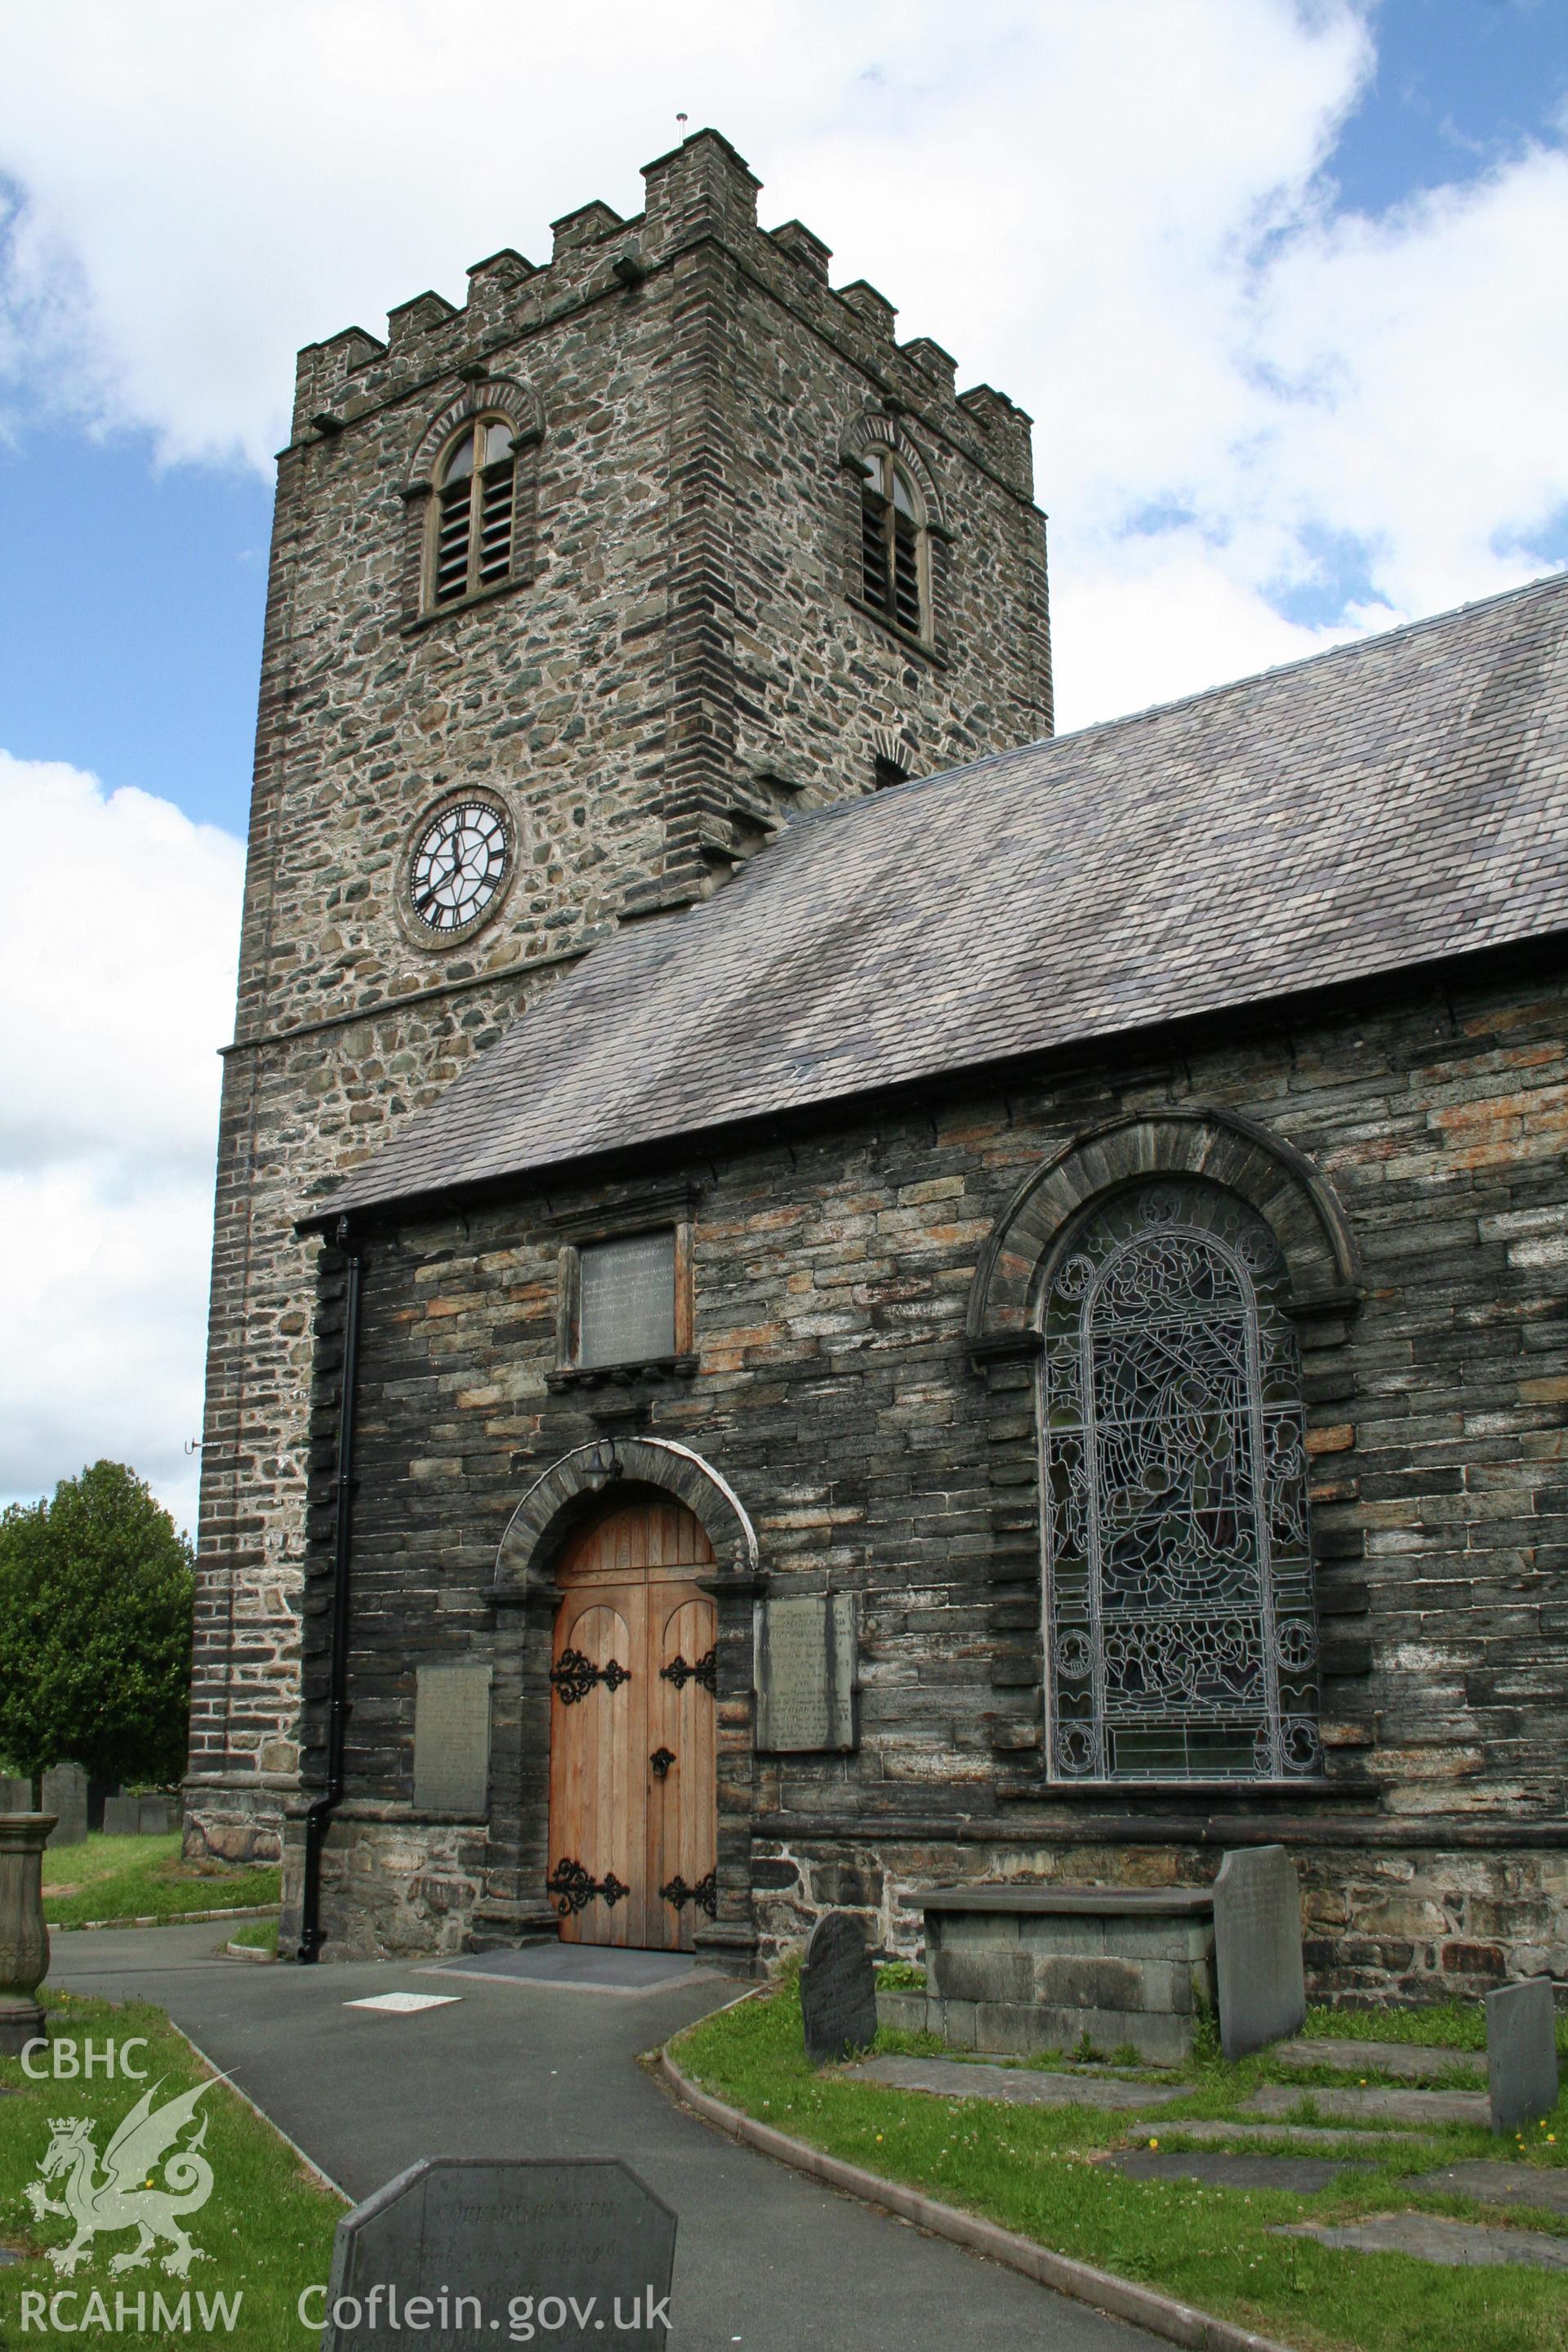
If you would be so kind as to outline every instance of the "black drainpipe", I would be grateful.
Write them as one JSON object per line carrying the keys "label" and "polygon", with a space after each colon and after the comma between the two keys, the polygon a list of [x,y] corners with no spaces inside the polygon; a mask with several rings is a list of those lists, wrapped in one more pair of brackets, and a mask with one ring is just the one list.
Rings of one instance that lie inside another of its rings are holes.
{"label": "black drainpipe", "polygon": [[327,1777],[325,1790],[311,1802],[305,1816],[305,1847],[299,1962],[315,1962],[324,1939],[320,1922],[321,1856],[329,1819],[343,1792],[343,1759],[347,1717],[347,1651],[353,1480],[353,1424],[357,1376],[362,1260],[346,1215],[339,1219],[333,1240],[347,1260],[335,1489],[335,1517],[330,1625]]}

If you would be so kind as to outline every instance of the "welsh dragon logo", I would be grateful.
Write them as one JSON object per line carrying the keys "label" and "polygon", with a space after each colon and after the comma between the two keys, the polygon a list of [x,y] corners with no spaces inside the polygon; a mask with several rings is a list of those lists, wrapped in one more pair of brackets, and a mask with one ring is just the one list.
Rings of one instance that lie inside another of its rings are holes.
{"label": "welsh dragon logo", "polygon": [[[182,2222],[206,2204],[214,2185],[211,2166],[202,2154],[206,2118],[183,2149],[174,2145],[211,2082],[205,2082],[154,2110],[152,2104],[161,2083],[154,2083],[120,2123],[104,2153],[100,2178],[91,2119],[78,2116],[50,2119],[51,2139],[39,2168],[40,2178],[27,2184],[25,2194],[37,2221],[53,2214],[73,2221],[76,2232],[69,2243],[47,2249],[56,2271],[69,2275],[89,2256],[96,2233],[137,2230],[136,2244],[110,2259],[111,2274],[148,2265],[158,2240],[167,2241],[170,2250],[162,2260],[163,2271],[184,2279],[194,2261],[209,2258],[188,2237]],[[63,2197],[52,2200],[43,2184],[65,2175]],[[165,2187],[153,2185],[161,2163]]]}

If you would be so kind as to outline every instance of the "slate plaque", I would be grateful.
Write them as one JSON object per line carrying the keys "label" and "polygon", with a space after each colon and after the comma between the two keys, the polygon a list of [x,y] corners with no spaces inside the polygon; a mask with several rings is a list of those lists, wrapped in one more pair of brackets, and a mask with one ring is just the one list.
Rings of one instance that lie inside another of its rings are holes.
{"label": "slate plaque", "polygon": [[47,1843],[50,1849],[85,1842],[88,1832],[88,1777],[79,1766],[67,1763],[46,1771],[42,1778],[42,1810],[57,1815],[57,1825]]}
{"label": "slate plaque", "polygon": [[670,1230],[583,1247],[579,1258],[579,1361],[585,1367],[648,1360],[671,1356],[675,1350],[675,1235]]}
{"label": "slate plaque", "polygon": [[481,1816],[487,1811],[489,1752],[491,1667],[486,1666],[419,1667],[416,1674],[415,1749],[415,1803],[417,1811]]}
{"label": "slate plaque", "polygon": [[850,1752],[858,1744],[854,1696],[858,1662],[858,1622],[856,1595],[839,1594],[765,1600],[754,1604],[754,1679],[758,1700],[756,1746],[763,1752]]}
{"label": "slate plaque", "polygon": [[1486,1995],[1488,2076],[1493,2131],[1511,2131],[1522,2123],[1551,2112],[1557,2103],[1558,2084],[1554,2002],[1551,1979],[1542,1978],[1506,1986]]}
{"label": "slate plaque", "polygon": [[1233,2060],[1300,2029],[1306,2016],[1299,1876],[1283,1845],[1226,1853],[1213,1889],[1217,1988],[1222,2053]]}
{"label": "slate plaque", "polygon": [[812,2063],[834,2063],[874,2044],[877,2022],[874,1964],[859,1922],[847,1912],[829,1911],[816,1924],[807,1943],[799,1983],[805,2053]]}
{"label": "slate plaque", "polygon": [[338,2223],[321,2352],[465,2351],[482,2345],[531,2340],[558,2347],[665,2347],[678,2218],[620,2159],[435,2159],[416,2163]]}

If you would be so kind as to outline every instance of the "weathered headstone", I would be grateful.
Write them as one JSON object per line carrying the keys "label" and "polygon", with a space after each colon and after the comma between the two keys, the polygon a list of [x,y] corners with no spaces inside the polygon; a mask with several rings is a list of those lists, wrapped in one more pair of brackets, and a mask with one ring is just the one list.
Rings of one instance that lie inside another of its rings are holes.
{"label": "weathered headstone", "polygon": [[1216,1982],[1222,2051],[1227,2059],[1239,2058],[1301,2028],[1306,2008],[1298,1872],[1282,1845],[1226,1853],[1213,1887]]}
{"label": "weathered headstone", "polygon": [[487,1811],[490,1739],[491,1667],[486,1666],[421,1667],[416,1670],[415,1738],[415,1804],[419,1812],[446,1812],[483,1816]]}
{"label": "weathered headstone", "polygon": [[757,1601],[754,1618],[754,1679],[758,1700],[756,1745],[762,1752],[848,1752],[857,1746],[854,1696],[858,1662],[856,1596],[841,1592],[834,1595],[794,1596]]}
{"label": "weathered headstone", "polygon": [[165,1835],[173,1826],[171,1801],[166,1796],[153,1795],[141,1798],[139,1807],[139,1833],[145,1835]]}
{"label": "weathered headstone", "polygon": [[1486,1995],[1488,2074],[1492,2128],[1496,2132],[1513,2130],[1523,2122],[1552,2112],[1558,2099],[1558,2076],[1553,1993],[1551,1979],[1541,1978],[1506,1986]]}
{"label": "weathered headstone", "polygon": [[113,1836],[140,1834],[141,1822],[141,1800],[121,1795],[107,1799],[104,1809],[103,1829],[105,1834]]}
{"label": "weathered headstone", "polygon": [[79,1765],[63,1764],[45,1772],[42,1778],[42,1810],[57,1815],[57,1825],[47,1842],[51,1849],[83,1843],[88,1835],[88,1777]]}
{"label": "weathered headstone", "polygon": [[32,1783],[26,1778],[0,1777],[0,1813],[15,1813],[30,1811],[32,1804]]}
{"label": "weathered headstone", "polygon": [[533,2339],[556,2347],[625,2346],[665,2349],[678,2218],[619,2158],[515,2159],[425,2159],[407,2169],[338,2223],[321,2352],[405,2352],[411,2340],[432,2346]]}
{"label": "weathered headstone", "polygon": [[848,1913],[835,1911],[826,1913],[815,1926],[807,1943],[799,1983],[805,2053],[812,2063],[836,2063],[875,2043],[877,2022],[874,1965],[860,1924]]}

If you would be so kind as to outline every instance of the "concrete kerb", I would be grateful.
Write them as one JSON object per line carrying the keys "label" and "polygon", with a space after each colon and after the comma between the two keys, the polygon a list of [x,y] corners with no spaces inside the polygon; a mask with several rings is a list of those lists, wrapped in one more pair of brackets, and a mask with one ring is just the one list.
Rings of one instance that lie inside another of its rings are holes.
{"label": "concrete kerb", "polygon": [[238,2086],[232,2075],[216,2067],[207,2053],[164,2012],[165,2020],[171,2030],[179,2036],[211,2076],[223,2083],[291,2152],[304,2171],[315,2184],[341,2199],[346,2209],[352,2209],[357,2201],[304,2152],[279,2124]]}
{"label": "concrete kerb", "polygon": [[61,1935],[124,1928],[167,1927],[224,1920],[244,1920],[274,1916],[279,1906],[274,1903],[249,1906],[227,1906],[213,1909],[58,1925],[49,1923],[50,1940]]}
{"label": "concrete kerb", "polygon": [[1293,2352],[1293,2348],[1053,2251],[1009,2231],[816,2149],[751,2117],[703,2091],[685,2075],[665,2049],[658,2053],[659,2076],[676,2098],[701,2118],[744,2144],[818,2179],[826,2186],[884,2209],[930,2233],[1001,2263],[1058,2293],[1195,2352]]}

